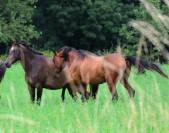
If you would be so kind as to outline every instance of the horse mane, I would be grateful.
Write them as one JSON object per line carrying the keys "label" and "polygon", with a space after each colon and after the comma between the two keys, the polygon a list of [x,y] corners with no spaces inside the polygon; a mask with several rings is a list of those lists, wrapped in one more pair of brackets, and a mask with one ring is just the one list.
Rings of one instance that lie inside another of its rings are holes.
{"label": "horse mane", "polygon": [[56,51],[58,52],[63,51],[63,54],[66,59],[68,57],[66,57],[70,51],[74,51],[74,52],[78,53],[79,57],[82,58],[86,57],[87,56],[86,52],[83,51],[85,50],[78,50],[72,47],[66,46],[63,47]]}
{"label": "horse mane", "polygon": [[79,51],[83,54],[85,54],[85,56],[89,55],[93,55],[96,56],[96,54],[91,52],[87,50],[80,50],[82,49],[78,50]]}
{"label": "horse mane", "polygon": [[43,55],[43,53],[41,53],[37,51],[36,51],[29,46],[25,43],[18,43],[23,46],[30,51],[35,54],[39,55]]}
{"label": "horse mane", "polygon": [[76,50],[81,58],[83,58],[87,56],[87,54],[82,50]]}
{"label": "horse mane", "polygon": [[85,50],[81,50],[80,48],[80,50],[67,46],[65,46],[61,48],[56,52],[64,51],[63,52],[64,57],[66,57],[70,51],[74,51],[78,54],[80,58],[84,58],[89,55],[96,55],[90,52]]}

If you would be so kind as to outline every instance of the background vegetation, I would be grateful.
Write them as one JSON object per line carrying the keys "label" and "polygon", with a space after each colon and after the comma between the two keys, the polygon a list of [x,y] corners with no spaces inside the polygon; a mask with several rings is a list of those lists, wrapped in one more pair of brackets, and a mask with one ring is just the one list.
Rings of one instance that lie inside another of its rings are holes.
{"label": "background vegetation", "polygon": [[[138,44],[142,39],[144,42],[144,44],[148,44],[148,49],[146,52],[145,48],[141,47],[143,51],[143,55],[147,58],[154,60],[158,60],[161,56],[161,51],[153,46],[151,41],[150,41],[142,34],[129,25],[130,20],[140,20],[145,21],[151,24],[156,27],[158,31],[163,32],[168,36],[169,29],[163,29],[160,21],[155,21],[150,13],[145,10],[145,5],[138,0],[0,0],[0,46],[1,52],[5,52],[9,44],[14,41],[23,41],[28,42],[34,47],[38,49],[47,50],[55,49],[64,45],[72,46],[78,48],[87,49],[93,51],[101,50],[106,49],[111,49],[111,52],[115,50],[117,47],[121,47],[126,54],[131,55],[136,55],[137,53]],[[161,14],[169,15],[169,11],[166,4],[161,0],[147,0],[152,3],[155,8],[159,10]]]}

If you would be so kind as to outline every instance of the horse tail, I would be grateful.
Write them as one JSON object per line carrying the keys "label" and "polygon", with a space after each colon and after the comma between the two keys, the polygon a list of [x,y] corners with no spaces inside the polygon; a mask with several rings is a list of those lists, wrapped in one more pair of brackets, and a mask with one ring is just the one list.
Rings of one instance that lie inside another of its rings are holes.
{"label": "horse tail", "polygon": [[164,73],[162,69],[156,64],[152,63],[151,66],[152,70],[156,71],[157,72],[164,77],[168,79],[169,79],[168,75]]}
{"label": "horse tail", "polygon": [[0,62],[0,83],[4,77],[6,70],[6,66],[4,62]]}
{"label": "horse tail", "polygon": [[157,65],[157,64],[149,62],[145,60],[140,58],[139,60],[137,57],[131,56],[126,56],[125,58],[126,62],[130,63],[130,65],[136,66],[139,72],[145,69],[155,71],[157,72],[164,77],[168,79],[169,79],[168,75],[163,72],[164,71],[160,68],[161,67]]}

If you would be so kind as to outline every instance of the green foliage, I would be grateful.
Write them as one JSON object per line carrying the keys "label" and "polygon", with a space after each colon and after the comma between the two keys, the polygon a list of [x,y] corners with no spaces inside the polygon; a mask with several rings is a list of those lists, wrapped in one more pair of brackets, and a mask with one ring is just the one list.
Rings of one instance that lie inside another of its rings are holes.
{"label": "green foliage", "polygon": [[[149,23],[154,26],[157,30],[165,35],[168,35],[169,30],[166,30],[162,23],[148,12],[143,4],[141,4],[139,0],[71,0],[27,0],[0,0],[0,47],[1,51],[4,47],[3,48],[2,44],[6,44],[12,41],[19,40],[29,42],[35,47],[44,50],[54,50],[64,45],[67,45],[83,49],[87,49],[94,52],[98,50],[105,51],[102,49],[107,49],[107,51],[115,51],[117,47],[121,47],[125,54],[132,55],[136,55],[137,49],[141,34],[136,30],[129,26],[129,22],[132,20],[142,20]],[[156,60],[160,55],[160,51],[152,45],[151,41],[147,41],[147,47],[149,51],[148,53],[144,54],[146,52],[143,51],[144,56],[148,56],[152,60]],[[149,0],[149,2],[153,3],[153,6],[159,10],[161,14],[169,15],[168,7],[160,0]]]}
{"label": "green foliage", "polygon": [[35,8],[35,4],[36,0],[25,0],[27,1],[21,0],[0,0],[0,43],[6,43],[4,44],[14,41],[25,41],[30,42],[31,39],[36,38],[40,35],[39,34],[35,29],[35,27],[32,23],[32,17],[34,13]]}
{"label": "green foliage", "polygon": [[118,0],[113,1],[111,0],[96,0],[90,1],[86,0],[60,1],[51,1],[53,0],[44,1],[40,0],[38,3],[38,11],[39,13],[36,19],[40,19],[43,23],[36,23],[37,27],[41,29],[43,33],[42,40],[47,47],[54,48],[64,45],[70,45],[79,48],[83,48],[92,50],[109,48],[112,47],[115,49],[119,44],[127,46],[128,44],[133,45],[137,42],[137,38],[134,37],[135,33],[127,26],[130,19],[136,17],[136,15],[133,11],[135,8],[134,4],[125,4]]}

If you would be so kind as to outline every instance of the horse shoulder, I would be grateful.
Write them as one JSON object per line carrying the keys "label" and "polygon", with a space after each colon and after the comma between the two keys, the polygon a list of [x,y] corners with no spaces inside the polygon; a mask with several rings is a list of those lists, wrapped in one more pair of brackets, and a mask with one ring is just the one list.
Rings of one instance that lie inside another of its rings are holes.
{"label": "horse shoulder", "polygon": [[52,65],[49,65],[49,61],[50,63],[51,61],[47,59],[47,58],[40,55],[41,56],[36,57],[38,58],[36,59],[32,62],[32,66],[29,72],[28,73],[24,73],[26,74],[26,78],[28,81],[28,82],[36,84],[38,82],[44,82],[47,78],[49,76],[52,74],[53,74],[52,67]]}
{"label": "horse shoulder", "polygon": [[80,68],[81,62],[79,60],[75,60],[70,64],[69,69],[69,75],[70,73],[69,77],[71,77],[71,79],[75,80],[79,78],[80,74]]}

